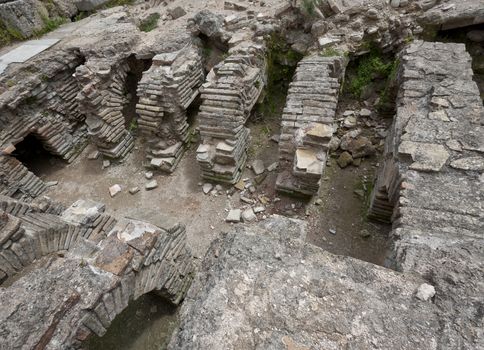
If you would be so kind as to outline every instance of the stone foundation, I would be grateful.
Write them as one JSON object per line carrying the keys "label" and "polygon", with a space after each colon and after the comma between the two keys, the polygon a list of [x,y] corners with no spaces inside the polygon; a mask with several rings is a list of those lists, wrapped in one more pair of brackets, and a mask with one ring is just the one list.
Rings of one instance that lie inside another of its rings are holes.
{"label": "stone foundation", "polygon": [[276,185],[277,190],[286,194],[312,196],[318,192],[321,178],[326,164],[329,142],[335,130],[334,121],[340,86],[347,62],[344,57],[323,57],[316,54],[305,58],[299,63],[293,81],[290,85],[281,123],[281,134],[279,144],[279,167],[280,171]]}
{"label": "stone foundation", "polygon": [[348,257],[334,255],[300,240],[304,233],[304,221],[278,217],[267,221],[262,227],[238,227],[213,243],[189,292],[180,312],[181,323],[171,340],[168,349],[341,349],[345,348],[362,349],[433,349],[441,334],[437,307],[432,302],[420,300],[416,296],[418,289],[426,282],[422,277],[410,274],[403,274]]}
{"label": "stone foundation", "polygon": [[248,41],[241,43],[230,49],[228,57],[214,68],[209,74],[206,81],[201,90],[202,104],[198,115],[200,132],[202,143],[197,150],[197,160],[200,164],[203,179],[227,183],[235,183],[239,180],[247,158],[247,151],[250,131],[245,125],[247,120],[265,85],[266,79],[265,45],[254,42]]}
{"label": "stone foundation", "polygon": [[199,88],[204,79],[204,75],[200,57],[197,48],[191,46],[178,51],[156,55],[153,59],[153,67],[144,73],[138,88],[138,95],[140,99],[136,110],[139,115],[138,124],[140,132],[144,135],[148,142],[146,154],[148,167],[168,172],[173,172],[184,152],[190,137],[186,110],[193,102],[199,93]]}
{"label": "stone foundation", "polygon": [[[472,79],[471,60],[463,44],[435,43],[416,41],[402,52],[399,76],[400,86],[397,101],[397,113],[385,146],[385,160],[379,171],[371,200],[369,218],[393,222],[393,256],[395,267],[403,272],[416,272],[424,276],[435,285],[437,292],[436,304],[442,312],[442,318],[452,320],[442,325],[443,333],[439,341],[446,348],[482,348],[482,319],[479,315],[479,300],[483,294],[482,279],[482,259],[484,240],[482,235],[483,207],[484,140],[482,126],[484,111],[477,86]],[[465,332],[466,340],[460,339]]]}

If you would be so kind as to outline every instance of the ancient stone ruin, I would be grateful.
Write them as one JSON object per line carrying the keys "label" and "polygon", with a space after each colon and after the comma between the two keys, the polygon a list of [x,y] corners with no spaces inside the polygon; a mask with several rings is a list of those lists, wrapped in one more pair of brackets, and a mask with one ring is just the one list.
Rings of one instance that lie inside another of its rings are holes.
{"label": "ancient stone ruin", "polygon": [[333,132],[334,117],[338,98],[337,98],[346,62],[343,57],[320,57],[316,55],[304,58],[298,65],[293,81],[290,85],[285,109],[282,116],[281,127],[281,136],[279,140],[280,168],[281,173],[276,184],[278,190],[292,194],[312,195],[318,191],[319,183],[325,167],[329,145]]}
{"label": "ancient stone ruin", "polygon": [[214,0],[208,1],[0,0],[0,349],[464,349],[484,349],[484,49],[484,3],[479,0]]}

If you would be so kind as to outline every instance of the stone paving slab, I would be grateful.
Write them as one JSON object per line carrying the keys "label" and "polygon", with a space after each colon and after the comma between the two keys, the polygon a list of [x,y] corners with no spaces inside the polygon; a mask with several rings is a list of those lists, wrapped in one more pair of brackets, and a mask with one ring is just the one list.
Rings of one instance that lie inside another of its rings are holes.
{"label": "stone paving slab", "polygon": [[33,57],[47,49],[59,42],[59,39],[41,39],[35,40],[28,41],[20,46],[14,49],[0,57],[0,74],[5,70],[9,63],[18,63],[25,62],[29,59]]}

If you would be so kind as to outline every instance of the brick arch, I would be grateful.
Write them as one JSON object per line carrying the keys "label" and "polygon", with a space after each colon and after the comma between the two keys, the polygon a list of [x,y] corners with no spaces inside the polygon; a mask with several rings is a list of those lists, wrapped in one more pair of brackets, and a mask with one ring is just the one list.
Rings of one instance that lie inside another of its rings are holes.
{"label": "brick arch", "polygon": [[[67,348],[72,349],[81,348],[84,341],[94,334],[102,336],[116,316],[128,306],[129,302],[149,292],[155,292],[174,304],[180,303],[191,282],[192,268],[191,255],[186,246],[185,227],[179,224],[164,224],[163,228],[133,219],[121,219],[114,225],[101,224],[103,215],[93,216],[92,203],[78,202],[64,211],[51,209],[40,211],[33,205],[16,202],[0,206],[2,213],[0,220],[0,237],[4,237],[6,217],[12,225],[26,229],[24,235],[33,235],[29,223],[36,218],[38,224],[53,225],[50,221],[57,217],[60,228],[43,230],[43,243],[38,243],[39,250],[46,249],[47,255],[36,260],[33,271],[25,271],[22,276],[6,288],[0,288],[0,302],[7,307],[0,309],[0,333],[7,348]],[[87,235],[77,235],[66,251],[61,244],[73,228],[84,229]],[[8,213],[2,208],[20,205],[17,211],[8,209]],[[31,244],[37,244],[34,240],[27,241]]]}

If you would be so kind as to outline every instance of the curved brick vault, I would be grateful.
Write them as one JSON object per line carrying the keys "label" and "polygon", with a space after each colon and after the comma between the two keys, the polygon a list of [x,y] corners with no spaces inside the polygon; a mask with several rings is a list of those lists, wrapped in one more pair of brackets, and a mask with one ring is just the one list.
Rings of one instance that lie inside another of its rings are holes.
{"label": "curved brick vault", "polygon": [[84,340],[92,334],[102,336],[112,321],[131,301],[148,292],[155,292],[175,305],[181,302],[191,281],[192,266],[190,254],[185,245],[185,230],[183,226],[166,222],[163,228],[144,222],[132,219],[116,219],[104,213],[104,206],[98,203],[80,200],[65,210],[59,205],[44,199],[28,204],[0,196],[0,282],[0,302],[3,306],[0,312],[0,347],[11,349],[54,349],[79,348]]}

